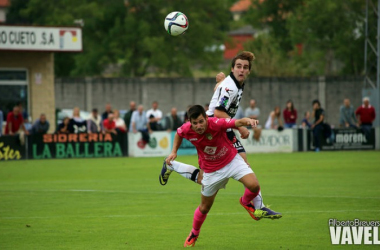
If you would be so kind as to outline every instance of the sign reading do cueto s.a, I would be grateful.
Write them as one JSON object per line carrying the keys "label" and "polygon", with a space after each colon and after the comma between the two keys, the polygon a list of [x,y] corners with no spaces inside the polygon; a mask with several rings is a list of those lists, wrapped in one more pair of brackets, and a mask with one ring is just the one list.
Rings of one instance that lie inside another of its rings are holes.
{"label": "sign reading do cueto s.a", "polygon": [[23,26],[6,26],[0,25],[0,50],[11,50],[34,51],[74,52],[78,52],[82,51],[82,32],[81,28],[75,27],[45,27]]}

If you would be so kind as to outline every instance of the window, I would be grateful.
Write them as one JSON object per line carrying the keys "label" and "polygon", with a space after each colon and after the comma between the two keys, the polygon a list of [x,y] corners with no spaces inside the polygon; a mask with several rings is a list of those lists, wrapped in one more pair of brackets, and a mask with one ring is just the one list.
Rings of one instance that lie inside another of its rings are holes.
{"label": "window", "polygon": [[28,118],[29,103],[28,82],[28,73],[26,69],[20,69],[0,68],[0,110],[3,110],[4,120],[6,120],[7,113],[12,110],[14,106],[21,103],[23,108],[23,112],[24,120]]}

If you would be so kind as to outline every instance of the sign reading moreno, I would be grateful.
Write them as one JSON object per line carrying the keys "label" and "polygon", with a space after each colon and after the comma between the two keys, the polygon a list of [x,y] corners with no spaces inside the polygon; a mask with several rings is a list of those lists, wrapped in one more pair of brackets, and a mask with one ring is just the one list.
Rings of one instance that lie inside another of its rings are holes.
{"label": "sign reading moreno", "polygon": [[0,50],[13,50],[36,51],[47,51],[78,52],[82,51],[82,29],[75,27],[42,27],[20,26],[4,26],[0,25]]}

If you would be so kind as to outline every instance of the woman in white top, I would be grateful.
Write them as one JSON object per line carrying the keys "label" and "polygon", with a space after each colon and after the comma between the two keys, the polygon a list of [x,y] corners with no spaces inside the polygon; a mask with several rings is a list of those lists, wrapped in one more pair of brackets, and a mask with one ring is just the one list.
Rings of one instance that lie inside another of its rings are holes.
{"label": "woman in white top", "polygon": [[120,119],[120,115],[119,110],[115,110],[113,111],[115,118],[114,122],[115,120],[116,129],[121,132],[123,133],[127,132],[127,130],[125,122],[121,117]]}
{"label": "woman in white top", "polygon": [[266,122],[265,127],[267,129],[276,129],[283,126],[282,124],[281,115],[280,107],[278,106],[276,106],[273,111],[270,112],[268,119]]}

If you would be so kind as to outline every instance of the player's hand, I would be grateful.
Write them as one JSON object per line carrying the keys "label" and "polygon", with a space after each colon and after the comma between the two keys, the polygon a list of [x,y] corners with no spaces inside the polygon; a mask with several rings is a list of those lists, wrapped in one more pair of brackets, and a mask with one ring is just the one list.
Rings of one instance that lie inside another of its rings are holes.
{"label": "player's hand", "polygon": [[242,139],[246,139],[248,138],[250,133],[248,129],[245,127],[239,127],[238,129],[241,137]]}
{"label": "player's hand", "polygon": [[[246,126],[251,126],[252,128],[256,128],[259,123],[259,120],[248,118],[242,118],[242,124]],[[240,129],[239,130],[240,132]]]}
{"label": "player's hand", "polygon": [[177,154],[172,152],[166,159],[165,162],[166,160],[166,164],[171,166],[172,165],[171,162],[175,160],[177,156]]}
{"label": "player's hand", "polygon": [[221,72],[217,74],[216,77],[216,83],[218,83],[222,81],[226,78],[225,74],[222,72]]}

